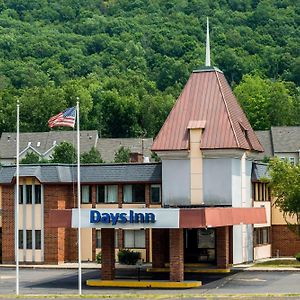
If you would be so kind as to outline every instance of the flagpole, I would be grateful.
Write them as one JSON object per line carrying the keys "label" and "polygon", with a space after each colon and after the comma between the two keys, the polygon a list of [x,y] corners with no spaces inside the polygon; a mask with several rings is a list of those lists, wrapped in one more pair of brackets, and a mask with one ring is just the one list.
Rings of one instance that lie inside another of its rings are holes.
{"label": "flagpole", "polygon": [[20,149],[19,142],[19,100],[17,103],[17,126],[16,147],[16,198],[15,196],[16,201],[15,208],[16,206],[15,217],[15,250],[16,270],[16,295],[19,295],[19,147]]}
{"label": "flagpole", "polygon": [[79,99],[77,96],[77,106],[76,110],[77,124],[77,180],[78,208],[78,292],[80,296],[82,293],[82,285],[81,254],[81,198],[80,177],[80,141],[79,114]]}

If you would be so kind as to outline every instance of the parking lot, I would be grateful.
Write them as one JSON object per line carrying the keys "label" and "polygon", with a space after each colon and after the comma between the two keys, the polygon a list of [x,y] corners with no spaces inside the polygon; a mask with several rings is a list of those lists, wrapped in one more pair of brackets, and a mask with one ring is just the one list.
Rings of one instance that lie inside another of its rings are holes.
{"label": "parking lot", "polygon": [[[187,280],[201,280],[203,284],[200,288],[181,290],[134,289],[110,288],[95,288],[84,285],[85,279],[100,278],[100,270],[83,270],[83,294],[90,295],[98,295],[105,298],[105,294],[111,297],[124,297],[130,294],[130,298],[140,299],[145,296],[162,295],[178,298],[190,298],[201,297],[206,295],[243,294],[255,295],[266,294],[299,294],[300,298],[300,272],[254,272],[247,271],[239,272],[227,275],[217,274],[194,274],[185,276]],[[43,295],[76,295],[78,292],[77,269],[20,269],[20,294]],[[11,268],[0,268],[0,296],[11,294],[15,294],[15,270]],[[137,279],[137,273],[133,270],[122,269],[117,271],[117,279]],[[168,274],[154,274],[143,272],[141,274],[141,279],[167,279]]]}

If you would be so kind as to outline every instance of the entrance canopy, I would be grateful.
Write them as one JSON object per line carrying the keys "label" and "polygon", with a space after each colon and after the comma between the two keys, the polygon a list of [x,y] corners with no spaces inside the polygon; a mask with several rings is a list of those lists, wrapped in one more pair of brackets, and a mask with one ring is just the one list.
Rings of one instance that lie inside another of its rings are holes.
{"label": "entrance canopy", "polygon": [[[219,227],[246,224],[262,224],[267,223],[265,207],[255,208],[212,207],[209,208],[146,208],[142,209],[138,208],[127,209],[123,208],[115,209],[104,209],[98,208],[92,209],[81,209],[81,228],[121,228],[128,229],[151,228],[200,228]],[[62,227],[67,228],[69,227],[78,228],[78,209],[68,209],[64,210],[50,210],[50,227]]]}

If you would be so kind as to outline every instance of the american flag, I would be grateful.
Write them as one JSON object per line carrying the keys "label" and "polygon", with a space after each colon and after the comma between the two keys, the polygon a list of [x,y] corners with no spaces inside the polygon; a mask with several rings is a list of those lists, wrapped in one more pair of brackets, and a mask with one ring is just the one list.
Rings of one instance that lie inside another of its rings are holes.
{"label": "american flag", "polygon": [[52,117],[48,120],[48,126],[51,128],[59,126],[65,126],[74,128],[76,119],[76,107],[70,107],[72,108],[68,108],[62,112]]}

